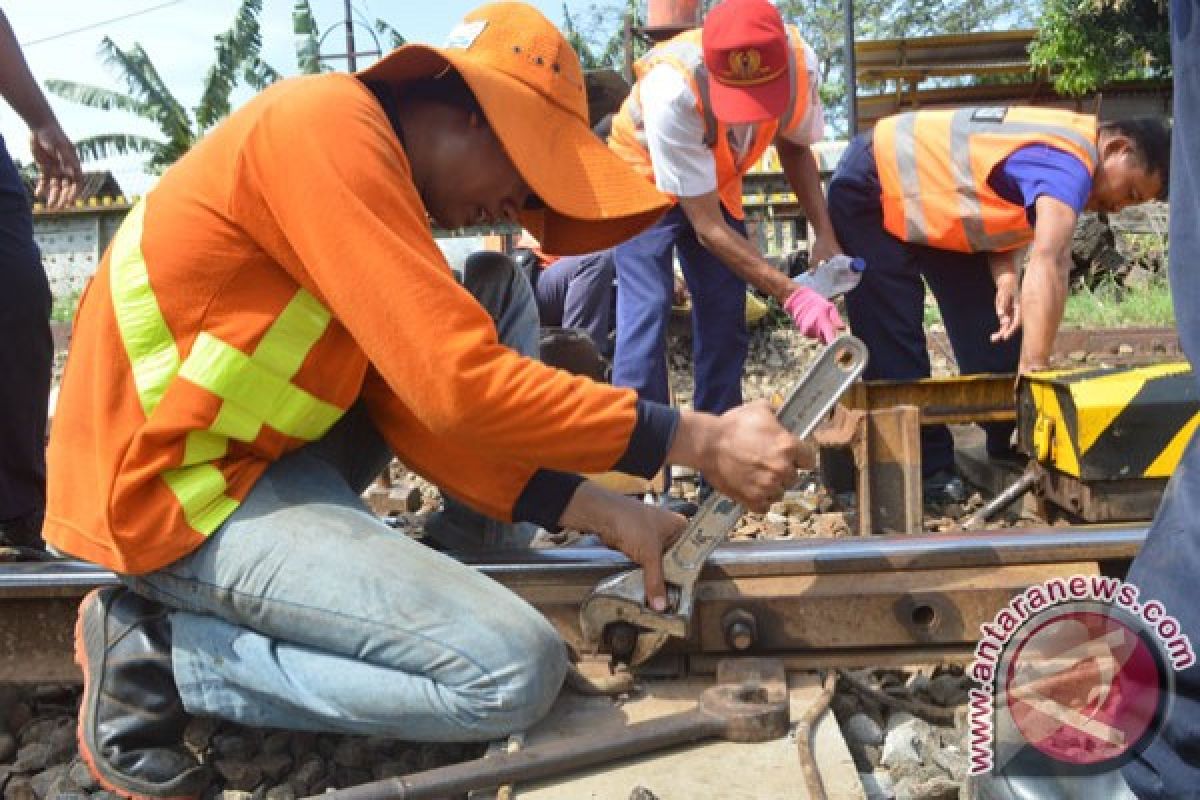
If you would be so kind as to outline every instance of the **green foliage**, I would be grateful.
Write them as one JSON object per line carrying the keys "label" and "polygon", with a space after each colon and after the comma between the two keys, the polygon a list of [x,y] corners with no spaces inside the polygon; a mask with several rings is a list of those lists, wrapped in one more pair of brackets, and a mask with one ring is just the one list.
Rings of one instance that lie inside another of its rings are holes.
{"label": "green foliage", "polygon": [[319,56],[319,29],[308,0],[297,0],[293,9],[293,27],[297,65],[301,74],[316,74],[324,71]]}
{"label": "green foliage", "polygon": [[[609,2],[591,2],[577,20],[571,14],[565,1],[563,5],[564,25],[567,40],[576,51],[585,70],[602,68],[623,69],[625,63],[624,40],[624,19],[631,15],[635,27],[644,25],[644,18],[639,0],[609,0]],[[633,58],[637,58],[648,50],[647,43],[639,38],[634,36]]]}
{"label": "green foliage", "polygon": [[[49,91],[68,100],[100,110],[128,112],[153,122],[159,129],[161,138],[124,133],[107,133],[75,141],[81,160],[89,161],[133,153],[148,155],[146,170],[159,174],[177,160],[205,133],[231,112],[231,93],[241,82],[258,91],[282,78],[282,74],[260,59],[262,38],[259,20],[263,0],[242,0],[230,28],[215,37],[214,62],[207,73],[200,101],[190,112],[172,95],[140,43],[123,50],[107,36],[102,39],[101,53],[107,66],[126,83],[126,93],[72,81],[48,80],[44,84]],[[292,12],[299,72],[314,73],[325,70],[318,57],[319,30],[308,0],[297,0]],[[404,37],[386,22],[377,19],[375,29],[388,37],[393,48],[404,43]]]}
{"label": "green foliage", "polygon": [[38,179],[40,174],[36,163],[32,162],[23,163],[21,160],[13,158],[14,165],[23,183],[27,185],[34,185]]}
{"label": "green foliage", "polygon": [[230,30],[216,36],[214,64],[208,72],[200,102],[191,113],[178,101],[163,81],[154,65],[139,43],[123,50],[105,35],[101,43],[101,53],[105,62],[126,84],[127,94],[72,81],[49,80],[44,83],[48,90],[68,100],[97,109],[125,111],[154,122],[161,134],[161,139],[126,133],[109,133],[85,138],[75,143],[81,159],[87,161],[132,153],[147,154],[146,170],[159,174],[177,160],[214,124],[230,112],[230,96],[240,76],[256,88],[261,88],[280,76],[258,59],[262,39],[257,17],[261,10],[261,0],[242,0]]}
{"label": "green foliage", "polygon": [[53,298],[50,320],[54,322],[71,322],[75,315],[81,296],[81,291],[76,289],[63,295],[57,296]]}
{"label": "green foliage", "polygon": [[76,140],[74,144],[82,161],[93,161],[131,154],[144,154],[151,157],[151,162],[167,159],[167,145],[157,139],[131,134],[101,134]]}
{"label": "green foliage", "polygon": [[238,10],[233,26],[227,31],[216,36],[215,59],[206,76],[204,89],[199,105],[193,109],[197,125],[201,131],[207,130],[231,111],[230,97],[239,75],[254,89],[261,90],[282,76],[259,59],[262,42],[258,16],[261,12],[262,0],[245,0]]}
{"label": "green foliage", "polygon": [[1158,327],[1168,327],[1174,325],[1174,316],[1168,281],[1165,276],[1157,276],[1147,284],[1135,290],[1124,287],[1110,276],[1093,288],[1084,288],[1073,291],[1067,299],[1063,327],[1080,328]]}
{"label": "green foliage", "polygon": [[1171,73],[1170,48],[1166,0],[1047,0],[1037,38],[1029,50],[1034,65],[1050,69],[1056,90],[1070,94],[1084,94],[1112,80],[1169,77]]}
{"label": "green foliage", "polygon": [[[1074,288],[1067,298],[1062,328],[1101,329],[1132,327],[1169,327],[1174,325],[1174,315],[1168,280],[1164,275],[1159,275],[1135,290],[1122,286],[1111,275],[1092,288]],[[926,293],[924,310],[924,327],[928,330],[932,325],[941,325],[942,317],[931,293]]]}
{"label": "green foliage", "polygon": [[375,20],[374,25],[376,32],[387,37],[388,49],[394,49],[400,47],[407,43],[406,38],[395,28],[383,19],[379,18]]}

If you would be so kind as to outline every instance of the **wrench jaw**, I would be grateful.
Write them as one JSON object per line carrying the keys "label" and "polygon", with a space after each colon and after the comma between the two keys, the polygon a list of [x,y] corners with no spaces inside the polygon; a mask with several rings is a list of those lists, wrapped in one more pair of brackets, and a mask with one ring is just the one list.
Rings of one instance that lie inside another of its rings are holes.
{"label": "wrench jaw", "polygon": [[604,645],[615,663],[622,663],[632,667],[640,666],[660,651],[670,637],[686,638],[691,614],[690,596],[685,604],[675,587],[668,586],[668,603],[674,610],[660,614],[645,606],[644,574],[640,568],[604,579],[596,586],[581,606],[580,619],[584,642],[596,653]]}

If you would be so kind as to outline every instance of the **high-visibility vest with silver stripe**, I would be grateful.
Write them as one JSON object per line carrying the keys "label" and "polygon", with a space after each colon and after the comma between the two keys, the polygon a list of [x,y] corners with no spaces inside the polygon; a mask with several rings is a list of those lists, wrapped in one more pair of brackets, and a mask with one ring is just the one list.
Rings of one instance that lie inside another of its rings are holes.
{"label": "high-visibility vest with silver stripe", "polygon": [[238,507],[238,501],[228,495],[225,477],[215,463],[226,455],[230,441],[254,442],[264,425],[290,437],[310,442],[323,436],[345,411],[290,383],[310,351],[327,329],[332,315],[315,297],[301,287],[270,326],[252,353],[246,353],[208,332],[200,332],[184,358],[167,324],[152,287],[141,244],[146,202],[144,198],[131,210],[112,241],[110,259],[110,292],[115,318],[131,367],[139,401],[148,418],[154,411],[173,380],[183,379],[220,398],[220,410],[207,428],[188,432],[181,462],[160,475],[179,503],[190,528],[209,536]]}
{"label": "high-visibility vest with silver stripe", "polygon": [[875,126],[873,144],[881,188],[884,228],[903,241],[959,252],[1002,252],[1029,244],[1034,236],[1023,205],[1002,198],[987,182],[996,166],[1018,149],[1033,144],[1044,144],[1077,156],[1091,174],[1095,172],[1097,118],[1049,108],[1022,107],[913,111],[881,119]]}
{"label": "high-visibility vest with silver stripe", "polygon": [[[634,64],[635,77],[640,80],[654,67],[663,63],[670,64],[683,75],[696,99],[696,109],[705,123],[704,144],[712,150],[716,162],[718,187],[722,202],[735,217],[742,217],[741,178],[758,160],[773,140],[777,132],[790,130],[802,121],[808,107],[809,88],[804,42],[795,26],[789,25],[788,69],[790,90],[788,103],[781,118],[755,124],[751,149],[740,158],[735,157],[727,137],[727,127],[713,116],[709,94],[708,73],[703,60],[702,31],[698,29],[684,32],[657,46]],[[654,174],[646,137],[639,86],[637,82],[614,119],[609,145],[639,172],[654,181]]]}

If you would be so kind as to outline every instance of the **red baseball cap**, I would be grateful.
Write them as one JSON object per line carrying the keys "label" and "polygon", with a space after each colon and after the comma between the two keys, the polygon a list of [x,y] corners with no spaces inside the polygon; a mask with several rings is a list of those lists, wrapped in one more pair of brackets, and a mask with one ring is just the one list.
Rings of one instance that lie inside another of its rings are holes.
{"label": "red baseball cap", "polygon": [[776,8],[766,0],[723,0],[709,11],[704,23],[702,37],[705,65],[708,70],[712,111],[718,120],[731,124],[753,123],[780,117],[785,110],[790,92],[789,63],[789,38],[782,19]]}

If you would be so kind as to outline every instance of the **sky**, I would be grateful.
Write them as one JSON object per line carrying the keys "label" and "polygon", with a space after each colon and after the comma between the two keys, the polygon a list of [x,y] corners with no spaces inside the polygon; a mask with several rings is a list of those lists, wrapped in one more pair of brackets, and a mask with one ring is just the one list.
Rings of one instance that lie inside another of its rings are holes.
{"label": "sky", "polygon": [[[126,92],[123,82],[105,65],[98,51],[105,34],[123,49],[139,42],[177,99],[189,109],[199,101],[203,79],[213,59],[213,36],[229,28],[240,0],[10,0],[0,4],[22,45],[27,62],[39,83],[47,79],[65,79]],[[440,45],[449,31],[465,14],[484,0],[353,0],[357,18],[367,23],[383,17],[409,40]],[[125,113],[99,111],[74,104],[45,92],[68,137],[75,139],[108,132],[135,133],[152,136],[158,132],[153,123]],[[294,0],[264,0],[260,23],[263,30],[264,60],[285,75],[296,73],[291,14]],[[333,54],[345,51],[344,0],[310,0],[321,31],[330,29],[321,52]],[[128,194],[142,194],[152,185],[153,179],[141,173],[142,155],[85,164],[85,170],[110,169]],[[21,119],[6,105],[0,103],[0,131],[12,157],[29,162],[28,132]],[[529,0],[557,25],[563,24],[561,0]],[[365,26],[355,27],[357,50],[373,47]],[[588,7],[586,0],[570,0],[571,11]],[[234,96],[237,103],[245,102],[251,95],[245,89]],[[98,27],[72,32],[99,23]],[[345,69],[344,60],[334,66]]]}

